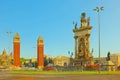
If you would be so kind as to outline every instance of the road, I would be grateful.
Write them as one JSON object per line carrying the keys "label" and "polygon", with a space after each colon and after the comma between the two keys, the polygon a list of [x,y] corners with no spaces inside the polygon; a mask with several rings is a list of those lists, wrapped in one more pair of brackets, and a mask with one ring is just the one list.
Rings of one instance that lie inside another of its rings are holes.
{"label": "road", "polygon": [[92,75],[90,74],[86,75],[88,74],[82,75],[84,74],[76,75],[39,75],[41,74],[37,75],[33,74],[34,75],[30,75],[16,74],[9,74],[6,72],[1,72],[0,75],[0,80],[120,80],[120,75]]}

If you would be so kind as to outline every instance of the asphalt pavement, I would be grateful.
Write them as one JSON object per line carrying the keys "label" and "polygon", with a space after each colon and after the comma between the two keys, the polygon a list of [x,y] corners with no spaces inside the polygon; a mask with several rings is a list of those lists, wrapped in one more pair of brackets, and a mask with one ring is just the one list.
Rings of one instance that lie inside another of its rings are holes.
{"label": "asphalt pavement", "polygon": [[90,74],[86,74],[72,75],[45,75],[47,74],[43,75],[37,74],[38,75],[33,74],[29,75],[19,74],[10,74],[6,72],[0,72],[0,80],[120,80],[120,75],[105,75],[95,74],[97,75]]}

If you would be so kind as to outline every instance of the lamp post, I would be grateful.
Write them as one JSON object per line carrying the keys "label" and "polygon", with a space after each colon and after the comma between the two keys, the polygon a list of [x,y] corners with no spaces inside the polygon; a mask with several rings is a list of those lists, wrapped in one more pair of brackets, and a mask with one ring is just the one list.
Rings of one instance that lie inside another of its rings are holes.
{"label": "lamp post", "polygon": [[[34,61],[33,67],[35,67],[35,63]],[[36,49],[36,47],[32,47],[32,48]],[[34,56],[35,58],[35,55]]]}
{"label": "lamp post", "polygon": [[102,7],[97,7],[93,10],[96,11],[98,14],[98,43],[99,55],[99,74],[100,72],[100,12],[104,10],[104,9],[103,5]]}
{"label": "lamp post", "polygon": [[70,56],[70,66],[72,66],[72,60],[73,52],[68,51],[68,53]]}
{"label": "lamp post", "polygon": [[9,43],[8,48],[8,52],[10,55],[10,42],[11,44],[10,39],[10,35],[14,32],[6,32],[8,35],[8,45]]}
{"label": "lamp post", "polygon": [[[10,39],[10,35],[14,32],[6,32],[8,35],[8,52],[10,55],[10,46],[11,42]],[[12,59],[8,62],[9,65],[10,63],[12,60]],[[12,54],[12,56],[13,56],[13,55]]]}

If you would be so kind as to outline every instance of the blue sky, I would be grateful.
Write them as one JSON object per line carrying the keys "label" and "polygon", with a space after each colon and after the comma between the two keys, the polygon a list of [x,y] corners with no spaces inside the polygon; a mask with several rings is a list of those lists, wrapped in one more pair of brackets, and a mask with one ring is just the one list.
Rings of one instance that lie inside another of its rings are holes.
{"label": "blue sky", "polygon": [[[97,6],[99,7],[104,5],[105,9],[101,14],[101,42],[101,56],[106,56],[109,50],[111,53],[120,53],[120,36],[119,38],[120,30],[120,4],[119,6],[120,0],[0,0],[0,53],[2,53],[5,47],[8,52],[8,47],[10,43],[10,51],[13,51],[13,37],[16,33],[17,31],[20,35],[21,39],[21,57],[32,58],[30,57],[35,57],[37,56],[36,49],[34,48],[37,44],[37,40],[40,35],[44,38],[45,46],[45,54],[49,54],[54,57],[55,56],[61,55],[68,56],[68,51],[74,52],[74,37],[73,39],[74,34],[73,34],[72,30],[74,27],[72,23],[74,22],[72,21],[78,22],[78,27],[80,27],[80,17],[82,12],[86,12],[86,16],[91,18],[91,26],[93,26],[91,33],[90,44],[90,51],[93,47],[94,49],[94,56],[98,56],[98,18],[97,13],[92,10]],[[10,31],[14,33],[9,37],[7,33],[5,32],[10,32]]]}

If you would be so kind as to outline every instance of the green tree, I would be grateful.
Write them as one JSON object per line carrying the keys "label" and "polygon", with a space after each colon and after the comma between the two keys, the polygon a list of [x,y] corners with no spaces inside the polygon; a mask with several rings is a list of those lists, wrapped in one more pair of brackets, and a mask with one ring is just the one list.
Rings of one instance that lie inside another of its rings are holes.
{"label": "green tree", "polygon": [[45,56],[44,59],[44,66],[47,66],[48,64],[48,62]]}
{"label": "green tree", "polygon": [[48,61],[49,63],[53,63],[53,62],[52,58],[49,58]]}
{"label": "green tree", "polygon": [[21,65],[25,65],[25,63],[27,59],[23,58],[20,58],[20,61]]}

